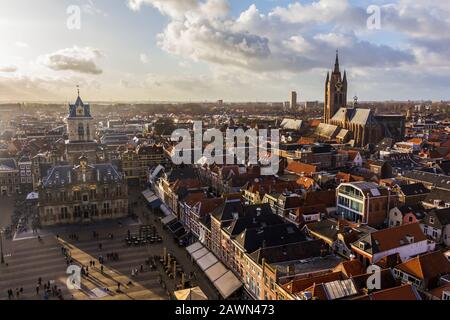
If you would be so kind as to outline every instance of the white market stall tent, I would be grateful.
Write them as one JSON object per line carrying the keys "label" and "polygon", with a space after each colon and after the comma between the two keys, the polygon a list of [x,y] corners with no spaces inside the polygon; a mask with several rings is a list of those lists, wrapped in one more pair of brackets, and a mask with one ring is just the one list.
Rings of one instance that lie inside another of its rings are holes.
{"label": "white market stall tent", "polygon": [[219,261],[215,255],[206,248],[199,242],[197,242],[185,248],[193,259],[205,274],[219,292],[221,296],[225,299],[231,296],[235,292],[242,287],[242,283],[234,274],[234,273],[227,268]]}
{"label": "white market stall tent", "polygon": [[242,286],[242,284],[240,280],[234,275],[232,271],[229,271],[226,273],[217,280],[214,283],[214,285],[218,290],[223,298],[226,299],[229,297]]}
{"label": "white market stall tent", "polygon": [[211,267],[219,262],[218,260],[213,253],[210,252],[204,256],[198,260],[197,259],[197,264],[198,264],[202,271],[204,271]]}

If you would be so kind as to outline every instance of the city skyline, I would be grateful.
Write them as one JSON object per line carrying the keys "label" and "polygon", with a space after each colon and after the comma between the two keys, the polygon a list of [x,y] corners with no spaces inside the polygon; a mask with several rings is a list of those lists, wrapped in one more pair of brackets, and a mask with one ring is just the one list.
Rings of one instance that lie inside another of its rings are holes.
{"label": "city skyline", "polygon": [[[75,86],[80,84],[84,98],[89,101],[214,101],[220,99],[227,101],[288,101],[290,91],[297,91],[299,101],[312,100],[323,101],[323,84],[336,50],[340,51],[341,67],[347,70],[349,81],[349,96],[358,95],[362,101],[407,100],[450,100],[447,88],[450,84],[448,53],[449,35],[435,30],[449,30],[450,25],[446,17],[450,11],[450,4],[439,1],[414,1],[410,0],[384,1],[318,0],[314,1],[272,0],[255,1],[213,0],[160,1],[154,0],[106,0],[41,1],[40,10],[29,10],[28,2],[20,0],[13,3],[0,2],[2,39],[0,46],[0,101],[71,101],[75,93]],[[371,4],[380,9],[380,27],[370,31],[366,21],[372,16],[366,12]],[[67,25],[74,16],[73,6],[80,9],[80,29],[70,29]]]}

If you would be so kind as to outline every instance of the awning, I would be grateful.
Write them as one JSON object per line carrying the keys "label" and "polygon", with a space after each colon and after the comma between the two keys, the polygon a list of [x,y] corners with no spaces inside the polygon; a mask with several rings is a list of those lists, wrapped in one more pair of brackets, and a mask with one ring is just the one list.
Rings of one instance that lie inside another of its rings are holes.
{"label": "awning", "polygon": [[199,242],[197,242],[187,247],[186,248],[186,249],[190,255],[195,252],[205,247]]}
{"label": "awning", "polygon": [[180,240],[187,236],[188,234],[184,228],[182,228],[180,229],[174,233],[174,235],[176,238]]}
{"label": "awning", "polygon": [[183,228],[183,225],[178,221],[174,222],[172,224],[168,225],[169,230],[173,233],[175,233]]}
{"label": "awning", "polygon": [[160,208],[163,213],[167,216],[173,215],[172,211],[163,203],[164,204],[161,204]]}
{"label": "awning", "polygon": [[204,271],[211,267],[218,262],[218,260],[214,255],[213,253],[209,252],[209,253],[198,260],[197,261],[198,266],[200,267],[202,271]]}
{"label": "awning", "polygon": [[176,220],[178,218],[174,215],[172,214],[170,215],[169,215],[162,219],[161,221],[163,225],[167,225]]}
{"label": "awning", "polygon": [[197,242],[185,248],[197,264],[210,280],[221,295],[225,299],[229,297],[237,290],[242,287],[242,282],[216,258],[217,257],[199,242]]}
{"label": "awning", "polygon": [[193,288],[176,291],[174,293],[176,299],[179,300],[208,300],[208,299],[204,292],[202,291],[200,287],[195,287]]}
{"label": "awning", "polygon": [[226,273],[228,272],[228,270],[221,262],[215,264],[206,270],[205,273],[209,280],[213,283],[221,277]]}
{"label": "awning", "polygon": [[148,203],[152,208],[156,208],[161,206],[162,205],[162,201],[160,200],[158,196],[157,196],[150,190],[148,189],[144,191],[143,190],[142,194]]}
{"label": "awning", "polygon": [[226,273],[213,283],[214,285],[220,293],[223,298],[226,299],[229,297],[240,288],[241,288],[242,284],[240,280],[234,275],[232,271],[229,271]]}
{"label": "awning", "polygon": [[209,250],[205,248],[202,249],[197,251],[192,254],[192,258],[196,261],[197,261],[204,256],[209,253]]}

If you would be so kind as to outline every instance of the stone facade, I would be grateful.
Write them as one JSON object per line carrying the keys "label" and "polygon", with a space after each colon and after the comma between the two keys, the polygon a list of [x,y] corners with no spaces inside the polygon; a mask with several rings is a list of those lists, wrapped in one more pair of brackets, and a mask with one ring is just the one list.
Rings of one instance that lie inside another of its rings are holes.
{"label": "stone facade", "polygon": [[116,169],[112,164],[88,164],[88,158],[82,157],[79,161],[79,165],[56,166],[51,169],[49,175],[43,179],[42,183],[38,186],[39,198],[39,202],[38,206],[40,222],[42,226],[48,226],[61,224],[86,223],[103,220],[121,218],[128,216],[128,194],[127,185],[122,175]]}

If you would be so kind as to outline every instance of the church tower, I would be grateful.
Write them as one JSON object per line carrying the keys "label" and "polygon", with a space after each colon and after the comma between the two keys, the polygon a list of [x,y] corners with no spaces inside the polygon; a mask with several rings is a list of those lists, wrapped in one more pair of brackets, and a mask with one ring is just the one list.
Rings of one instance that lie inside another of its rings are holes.
{"label": "church tower", "polygon": [[94,121],[90,111],[90,105],[83,103],[78,88],[78,95],[75,104],[69,104],[69,114],[67,118],[67,123],[68,141],[66,141],[66,150],[67,160],[73,164],[76,163],[81,156],[85,157],[92,163],[96,163],[96,158],[97,144],[94,139],[95,132]]}
{"label": "church tower", "polygon": [[330,123],[330,121],[339,109],[347,106],[347,77],[345,71],[343,77],[340,71],[339,58],[338,52],[336,52],[336,57],[334,69],[331,74],[331,76],[328,72],[325,87],[324,114],[324,123]]}

